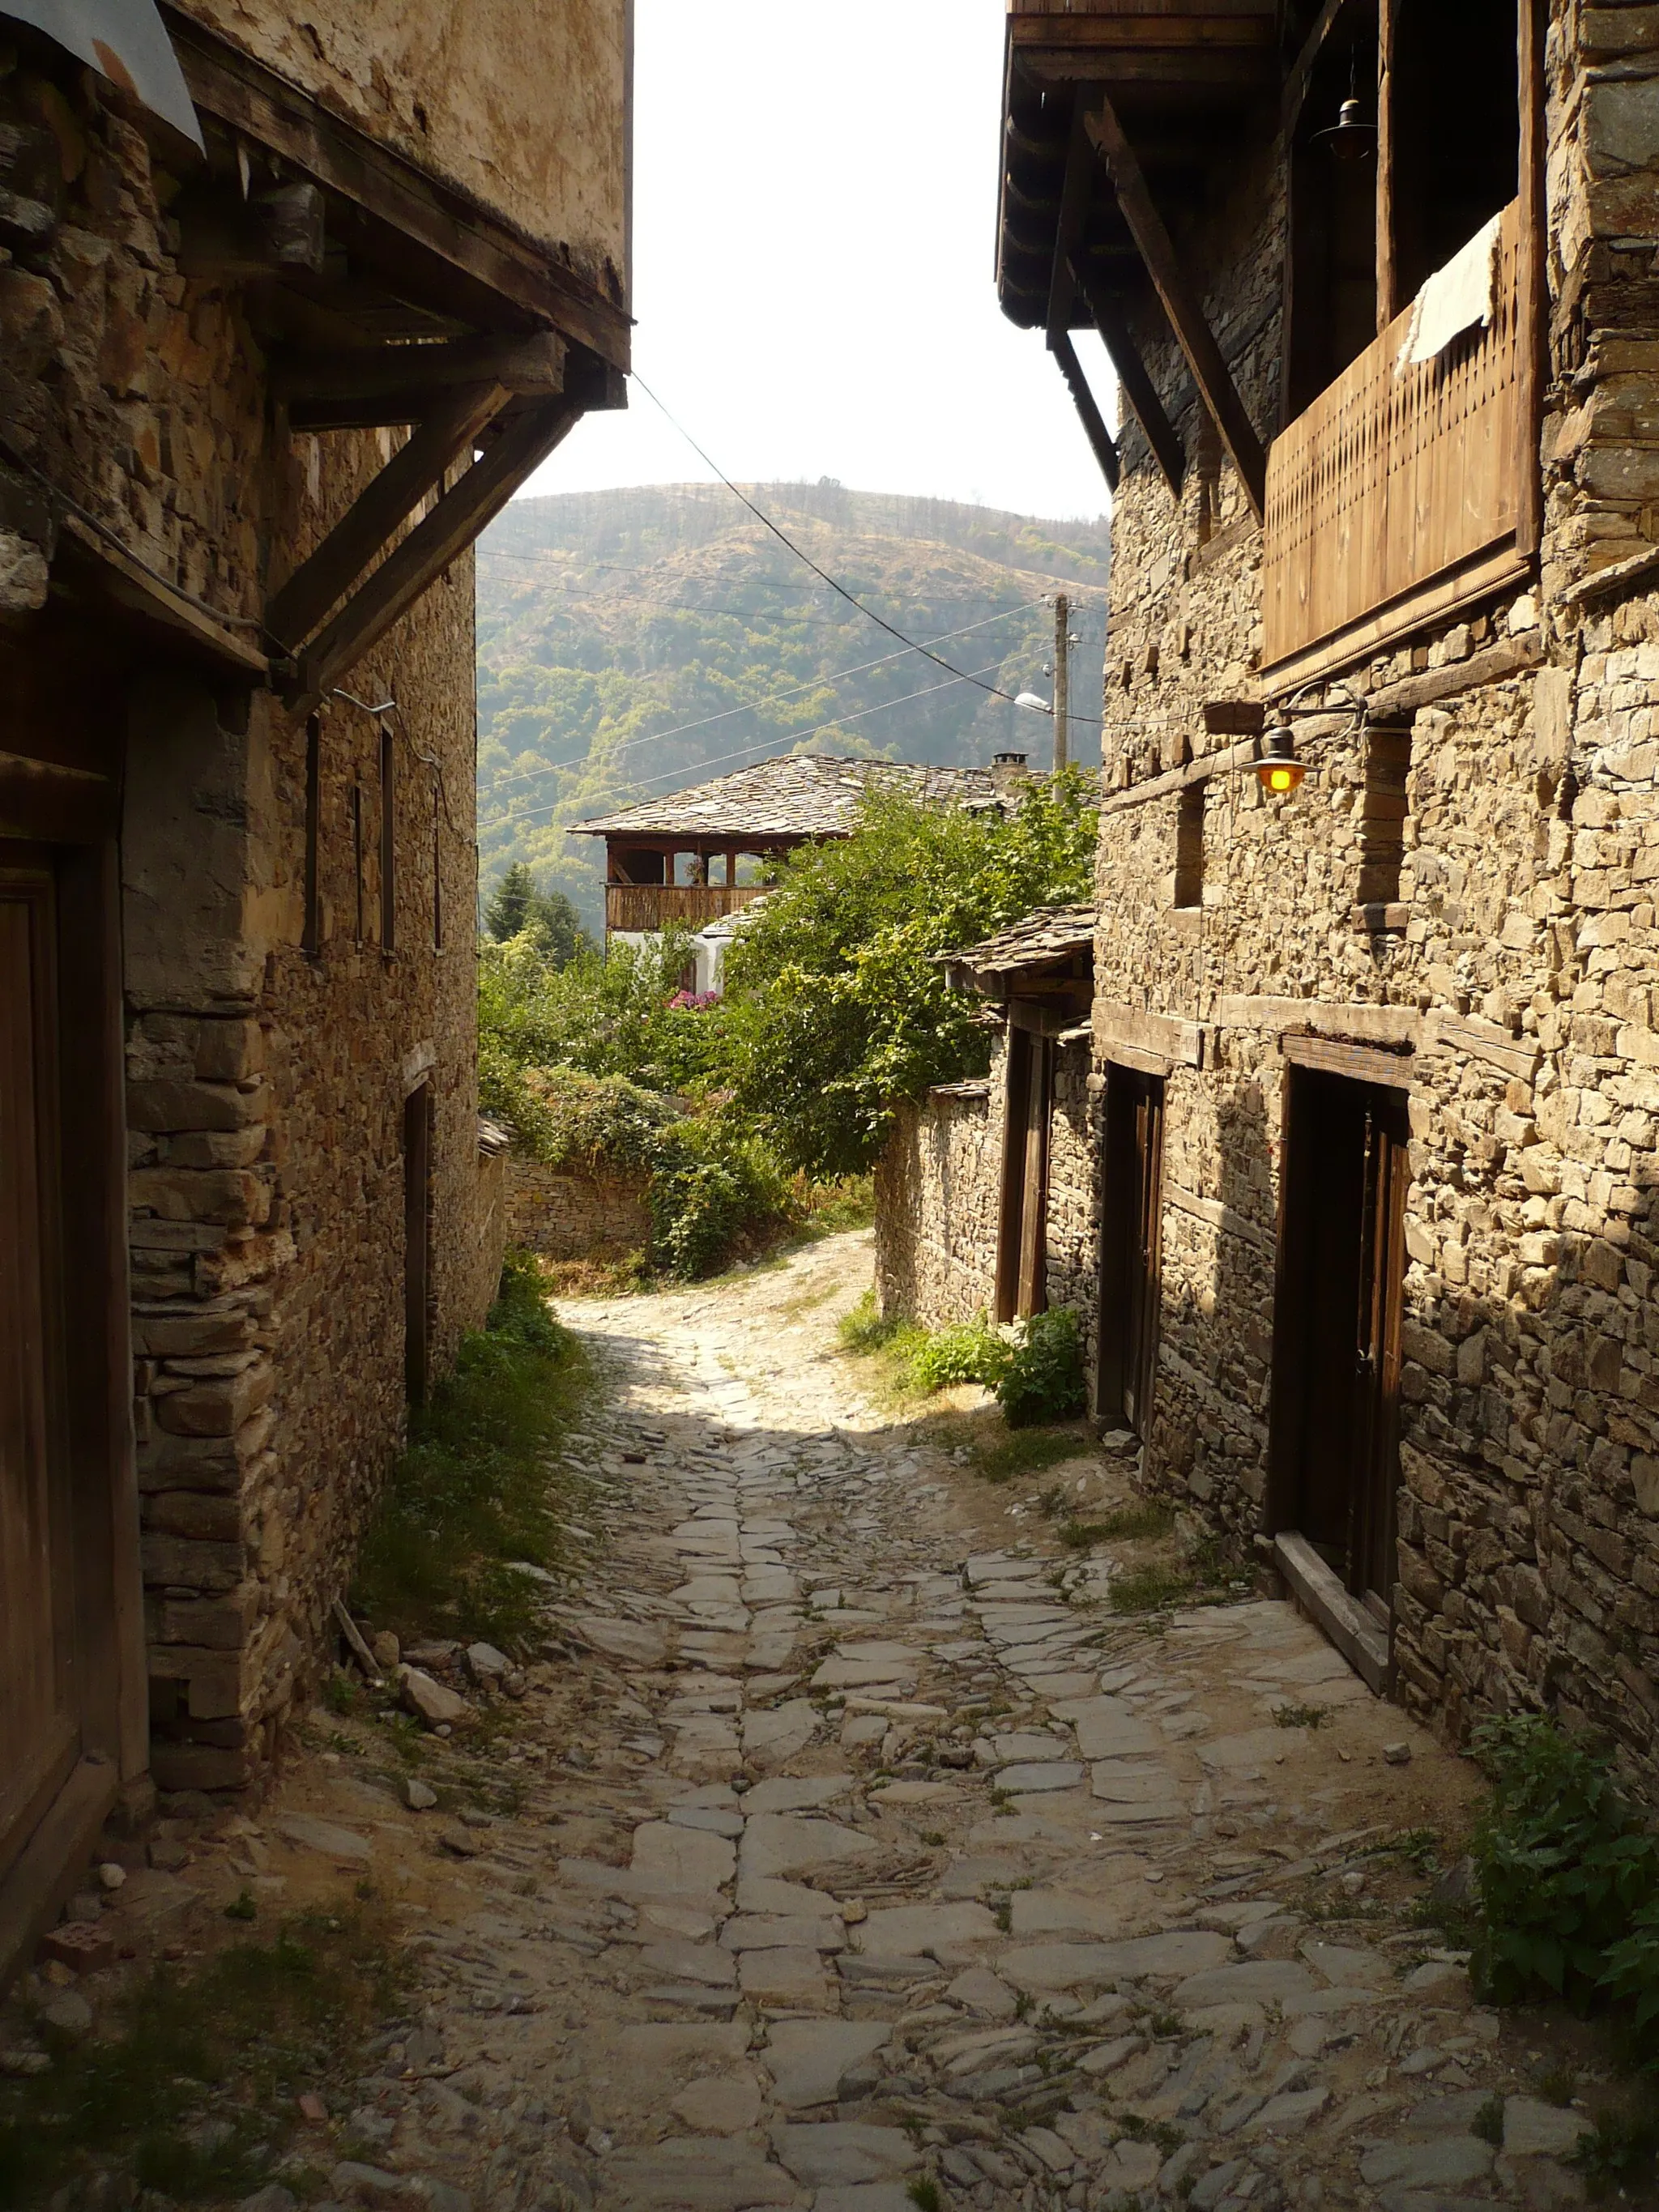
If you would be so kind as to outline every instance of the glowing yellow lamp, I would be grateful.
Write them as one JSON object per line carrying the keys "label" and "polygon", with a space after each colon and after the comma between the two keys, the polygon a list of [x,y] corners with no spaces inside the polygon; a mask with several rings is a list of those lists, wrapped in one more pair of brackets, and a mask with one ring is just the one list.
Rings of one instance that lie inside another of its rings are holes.
{"label": "glowing yellow lamp", "polygon": [[1261,787],[1271,796],[1287,796],[1295,793],[1304,780],[1306,767],[1297,758],[1294,733],[1287,726],[1267,730],[1261,741],[1261,752],[1255,770]]}

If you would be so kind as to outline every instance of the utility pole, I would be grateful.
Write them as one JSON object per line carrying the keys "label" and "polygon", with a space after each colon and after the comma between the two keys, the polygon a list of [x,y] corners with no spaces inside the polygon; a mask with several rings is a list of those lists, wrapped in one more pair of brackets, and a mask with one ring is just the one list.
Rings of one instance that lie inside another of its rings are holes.
{"label": "utility pole", "polygon": [[1069,757],[1068,717],[1069,714],[1069,601],[1066,594],[1057,594],[1054,602],[1055,620],[1053,710],[1054,729],[1054,766],[1056,772],[1067,766]]}

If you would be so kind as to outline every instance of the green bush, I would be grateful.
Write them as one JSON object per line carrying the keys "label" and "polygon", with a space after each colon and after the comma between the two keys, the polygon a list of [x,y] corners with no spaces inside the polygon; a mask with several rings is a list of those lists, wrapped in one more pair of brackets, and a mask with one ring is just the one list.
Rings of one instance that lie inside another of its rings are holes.
{"label": "green bush", "polygon": [[1023,1324],[995,1385],[996,1395],[1010,1428],[1060,1421],[1079,1415],[1087,1409],[1081,1341],[1074,1310],[1062,1306],[1033,1316]]}
{"label": "green bush", "polygon": [[1482,1919],[1471,1963],[1477,1985],[1487,1998],[1504,2005],[1554,1994],[1582,2014],[1612,1998],[1632,2001],[1644,2025],[1659,2008],[1659,1842],[1617,1787],[1607,1753],[1567,1734],[1545,1716],[1526,1715],[1484,1723],[1475,1732],[1474,1751],[1492,1784],[1492,1796],[1474,1838],[1475,1882]]}
{"label": "green bush", "polygon": [[917,1386],[932,1393],[969,1382],[994,1389],[1007,1372],[1013,1348],[980,1316],[974,1322],[945,1328],[927,1335],[912,1357],[912,1370]]}
{"label": "green bush", "polygon": [[534,1260],[511,1255],[485,1328],[464,1339],[452,1374],[439,1381],[410,1419],[409,1445],[395,1462],[360,1550],[352,1602],[368,1620],[404,1635],[437,1631],[501,1643],[526,1632],[535,1617],[535,1583],[513,1563],[548,1565],[556,1555],[558,1529],[550,1456],[579,1407],[587,1377],[575,1339],[552,1317]]}
{"label": "green bush", "polygon": [[649,1200],[653,1222],[652,1261],[667,1273],[689,1280],[717,1273],[782,1227],[795,1226],[805,1215],[799,1189],[762,1144],[717,1115],[684,1118],[664,1127],[656,1139]]}

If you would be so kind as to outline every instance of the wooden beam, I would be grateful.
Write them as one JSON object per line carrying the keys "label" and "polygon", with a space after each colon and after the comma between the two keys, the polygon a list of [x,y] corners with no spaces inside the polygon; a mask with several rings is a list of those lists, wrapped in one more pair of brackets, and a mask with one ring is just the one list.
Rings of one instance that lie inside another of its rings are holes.
{"label": "wooden beam", "polygon": [[1086,129],[1089,88],[1080,88],[1074,100],[1051,268],[1046,327],[1052,344],[1054,333],[1069,331],[1076,286],[1073,267],[1087,222],[1095,179],[1096,161]]}
{"label": "wooden beam", "polygon": [[265,611],[266,628],[281,651],[291,656],[459,457],[507,404],[511,395],[501,383],[486,381],[464,386],[424,422],[373,480],[319,546],[270,599]]}
{"label": "wooden beam", "polygon": [[1062,329],[1050,328],[1046,343],[1060,368],[1097,463],[1110,490],[1116,491],[1120,478],[1120,459],[1117,447],[1101,415],[1068,334]]}
{"label": "wooden beam", "polygon": [[1394,115],[1394,52],[1399,0],[1379,0],[1376,241],[1376,324],[1378,335],[1385,331],[1406,303],[1400,299],[1399,257],[1396,233],[1395,178],[1396,137]]}
{"label": "wooden beam", "polygon": [[480,533],[534,469],[551,453],[580,417],[582,407],[568,395],[537,404],[504,424],[482,456],[366,580],[320,634],[302,662],[300,685],[290,704],[296,715],[310,712]]}
{"label": "wooden beam", "polygon": [[1258,521],[1264,518],[1266,454],[1215,338],[1147,188],[1139,162],[1109,97],[1102,93],[1087,124],[1091,137],[1109,167],[1121,210],[1154,288],[1158,293],[1204,403],[1239,474],[1248,501]]}
{"label": "wooden beam", "polygon": [[551,396],[562,389],[567,346],[556,333],[550,331],[526,337],[471,337],[428,343],[365,346],[320,353],[284,349],[271,361],[270,386],[274,397],[288,404],[291,428],[311,431],[379,427],[419,421],[429,413],[438,398],[456,386],[493,381],[516,396]]}
{"label": "wooden beam", "polygon": [[1296,131],[1315,70],[1327,42],[1353,0],[1326,0],[1287,77],[1281,101],[1281,131],[1287,148]]}
{"label": "wooden beam", "polygon": [[1174,496],[1179,498],[1184,480],[1186,457],[1184,447],[1143,362],[1127,321],[1091,268],[1085,264],[1076,269],[1079,288],[1121,383],[1124,398],[1139,421]]}
{"label": "wooden beam", "polygon": [[1519,192],[1521,200],[1520,306],[1526,349],[1518,396],[1519,495],[1516,534],[1517,550],[1529,556],[1537,554],[1542,542],[1544,518],[1540,450],[1544,388],[1547,380],[1546,263],[1547,217],[1545,198],[1545,106],[1544,34],[1536,0],[1518,0],[1518,79],[1520,100]]}
{"label": "wooden beam", "polygon": [[631,320],[627,312],[475,201],[326,110],[317,101],[166,0],[164,21],[196,106],[280,155],[301,172],[363,210],[414,247],[435,283],[447,271],[468,319],[489,320],[489,308],[510,303],[535,324],[554,324],[617,368],[628,367]]}

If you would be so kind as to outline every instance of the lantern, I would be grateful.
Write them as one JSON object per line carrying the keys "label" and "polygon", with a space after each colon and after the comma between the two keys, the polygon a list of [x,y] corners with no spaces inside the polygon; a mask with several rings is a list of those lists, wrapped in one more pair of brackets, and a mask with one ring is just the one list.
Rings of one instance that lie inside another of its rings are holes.
{"label": "lantern", "polygon": [[1281,725],[1267,730],[1264,734],[1255,770],[1261,789],[1271,796],[1281,797],[1294,794],[1304,780],[1306,766],[1297,758],[1295,735],[1290,726]]}

